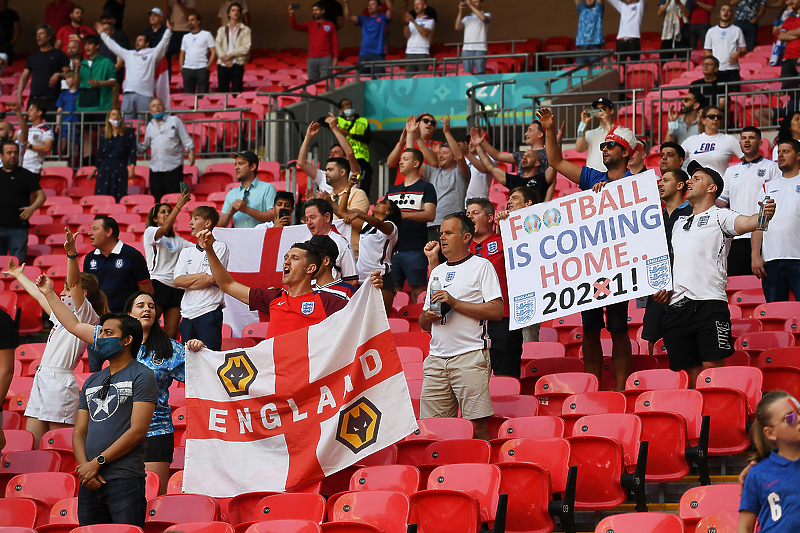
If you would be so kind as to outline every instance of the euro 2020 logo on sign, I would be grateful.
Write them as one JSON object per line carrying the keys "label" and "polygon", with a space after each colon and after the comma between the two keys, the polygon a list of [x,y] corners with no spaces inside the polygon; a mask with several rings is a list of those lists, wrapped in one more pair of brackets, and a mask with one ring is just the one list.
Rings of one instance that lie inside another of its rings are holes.
{"label": "euro 2020 logo on sign", "polygon": [[543,213],[542,220],[544,224],[547,228],[558,226],[561,222],[562,218],[561,214],[559,210],[555,208],[550,208]]}
{"label": "euro 2020 logo on sign", "polygon": [[668,284],[670,276],[669,255],[664,255],[656,258],[646,260],[647,278],[651,287],[658,290],[665,288]]}
{"label": "euro 2020 logo on sign", "polygon": [[535,292],[531,292],[526,294],[520,295],[514,297],[514,305],[513,307],[514,317],[517,323],[524,324],[532,320],[535,315],[536,307]]}

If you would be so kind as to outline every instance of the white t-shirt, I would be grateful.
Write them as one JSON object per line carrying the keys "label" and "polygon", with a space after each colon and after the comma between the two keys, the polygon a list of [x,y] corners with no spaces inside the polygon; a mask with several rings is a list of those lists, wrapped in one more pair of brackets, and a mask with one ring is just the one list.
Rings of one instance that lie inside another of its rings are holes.
{"label": "white t-shirt", "polygon": [[771,159],[776,162],[777,162],[778,154],[778,145],[773,146],[772,155]]}
{"label": "white t-shirt", "polygon": [[762,188],[756,201],[763,201],[767,195],[776,202],[776,211],[774,216],[770,219],[767,232],[763,232],[762,256],[765,261],[780,259],[800,259],[800,175],[788,179],[781,177],[767,182]]}
{"label": "white t-shirt", "polygon": [[[743,162],[728,168],[723,177],[726,185],[719,199],[727,202],[731,210],[749,216],[758,212],[757,200],[764,184],[773,179],[782,178],[782,174],[776,163],[759,156],[758,160],[752,163]],[[749,235],[742,235],[735,238],[749,238]]]}
{"label": "white t-shirt", "polygon": [[474,13],[464,17],[461,21],[464,27],[464,44],[462,49],[466,51],[487,51],[487,35],[491,18],[489,13],[481,12],[488,19],[485,23]]}
{"label": "white t-shirt", "polygon": [[601,125],[598,127],[585,132],[584,137],[589,146],[586,159],[586,166],[602,172],[608,171],[603,162],[603,156],[599,146],[604,140],[610,130]]}
{"label": "white t-shirt", "polygon": [[334,279],[343,279],[344,281],[355,282],[358,278],[358,271],[354,254],[352,249],[349,243],[349,239],[339,233],[336,228],[332,228],[328,235],[336,244],[339,249],[339,255],[336,262],[340,270],[334,269],[332,272]]}
{"label": "white t-shirt", "polygon": [[[204,289],[185,290],[181,303],[181,317],[188,319],[193,319],[224,306],[224,293],[215,283]],[[211,271],[205,251],[194,245],[181,250],[174,274],[174,278],[184,275],[190,275],[203,273],[211,275]],[[226,245],[219,241],[215,241],[213,247],[223,266],[227,267],[229,256],[229,251]]]}
{"label": "white t-shirt", "polygon": [[[54,140],[54,135],[49,125],[44,122],[37,126],[30,125],[28,132],[28,146],[43,146],[45,142]],[[29,149],[25,151],[22,161],[23,168],[37,174],[41,172],[45,158],[47,154],[43,152],[38,152]]]}
{"label": "white t-shirt", "polygon": [[163,283],[168,286],[174,287],[174,275],[181,250],[188,247],[195,246],[181,237],[176,235],[172,237],[164,236],[156,240],[156,234],[159,228],[155,226],[146,228],[143,238],[143,243],[147,264],[151,279]]}
{"label": "white t-shirt", "polygon": [[[409,22],[410,35],[407,42],[406,54],[429,54],[430,50],[430,33],[427,38],[422,36],[415,26],[413,22]],[[435,20],[423,16],[415,19],[417,24],[424,29],[433,30],[435,26]]]}
{"label": "white t-shirt", "polygon": [[[54,325],[49,334],[46,346],[42,355],[41,365],[51,367],[74,370],[83,353],[86,351],[88,344],[71,333],[61,324],[53,313],[50,318]],[[99,316],[86,298],[80,309],[76,311],[71,297],[67,297],[64,303],[77,317],[80,322],[95,325],[99,323]]]}
{"label": "white t-shirt", "polygon": [[703,133],[688,138],[681,144],[687,155],[682,169],[687,170],[689,162],[696,160],[702,165],[715,169],[722,177],[727,170],[730,160],[734,155],[741,159],[744,155],[736,138],[730,135],[719,133],[713,136]]}
{"label": "white t-shirt", "polygon": [[[484,173],[477,170],[467,158],[466,162],[470,170],[470,179],[466,194],[466,199],[477,198],[488,198],[490,187],[494,176],[490,173]],[[496,164],[496,160],[492,159],[492,162]]]}
{"label": "white t-shirt", "polygon": [[620,14],[620,20],[617,39],[640,38],[640,31],[643,18],[646,7],[646,0],[641,0],[634,4],[628,4],[620,0],[607,0]]}
{"label": "white t-shirt", "polygon": [[393,229],[392,233],[388,235],[374,227],[364,224],[359,237],[359,256],[357,262],[360,284],[367,280],[374,271],[378,270],[385,274],[391,271],[391,258],[394,246],[396,245],[398,237],[398,228],[391,222]]}
{"label": "white t-shirt", "polygon": [[[438,278],[442,286],[452,297],[465,302],[479,304],[503,298],[497,273],[489,261],[480,257],[471,255],[456,264],[443,263],[433,269],[431,273],[423,309],[430,309],[431,285],[434,276]],[[438,322],[432,323],[431,334],[430,355],[442,357],[452,357],[476,350],[488,349],[491,345],[487,330],[487,321],[475,319],[451,309],[445,316],[445,325]]]}
{"label": "white t-shirt", "polygon": [[183,68],[190,69],[201,69],[207,67],[210,53],[209,51],[215,48],[215,40],[212,34],[204,29],[196,33],[188,33],[182,37],[181,50],[185,52]]}
{"label": "white t-shirt", "polygon": [[672,234],[672,242],[674,254],[673,266],[673,277],[674,291],[670,303],[675,303],[685,297],[696,301],[705,300],[718,300],[727,301],[725,289],[727,282],[727,259],[732,239],[736,234],[734,222],[739,213],[713,206],[703,213],[692,215],[692,222],[687,231],[683,229],[690,217],[682,216],[675,222]]}
{"label": "white t-shirt", "polygon": [[729,60],[731,55],[741,48],[746,47],[746,43],[742,31],[738,26],[732,24],[724,29],[718,25],[711,28],[707,31],[704,46],[704,50],[711,50],[711,54],[719,60],[719,71],[723,71],[739,69],[738,59],[732,63]]}

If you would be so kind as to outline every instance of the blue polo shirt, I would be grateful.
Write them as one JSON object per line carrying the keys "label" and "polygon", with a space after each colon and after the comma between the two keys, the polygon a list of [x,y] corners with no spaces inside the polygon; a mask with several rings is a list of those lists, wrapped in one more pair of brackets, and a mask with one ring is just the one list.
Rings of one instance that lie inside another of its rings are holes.
{"label": "blue polo shirt", "polygon": [[791,461],[779,455],[774,449],[770,456],[760,462],[751,469],[747,476],[742,493],[739,507],[739,511],[747,511],[757,514],[762,533],[800,531],[800,491],[797,485],[797,481],[800,477],[800,461]]}
{"label": "blue polo shirt", "polygon": [[375,17],[362,15],[358,17],[358,22],[355,24],[362,27],[362,37],[360,55],[375,54],[386,54],[386,38],[387,34],[386,30],[390,21],[385,14],[380,14]]}
{"label": "blue polo shirt", "polygon": [[[256,177],[247,190],[247,206],[260,211],[267,211],[273,208],[276,194],[276,190],[273,184],[262,182]],[[233,216],[232,228],[253,228],[261,222],[254,218],[241,212],[236,212]],[[225,199],[222,211],[224,213],[228,212],[232,203],[236,200],[244,199],[246,189],[241,184],[240,187],[229,190]]]}
{"label": "blue polo shirt", "polygon": [[[579,185],[580,190],[589,190],[596,184],[604,181],[606,182],[610,182],[607,172],[603,172],[589,167],[584,166],[581,170]],[[632,175],[629,169],[626,169],[626,172],[623,178],[627,177]]]}
{"label": "blue polo shirt", "polygon": [[95,275],[99,281],[99,286],[106,296],[109,309],[114,312],[122,312],[127,298],[140,289],[138,284],[149,281],[150,277],[145,258],[139,251],[128,245],[119,241],[107,258],[97,249],[85,257],[83,271]]}

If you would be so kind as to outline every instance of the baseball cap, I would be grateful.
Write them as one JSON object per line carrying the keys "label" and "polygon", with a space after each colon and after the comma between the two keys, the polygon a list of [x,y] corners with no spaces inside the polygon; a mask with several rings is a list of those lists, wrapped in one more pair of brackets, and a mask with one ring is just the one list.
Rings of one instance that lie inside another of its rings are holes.
{"label": "baseball cap", "polygon": [[316,248],[320,253],[329,257],[334,266],[339,255],[339,251],[338,247],[331,237],[327,235],[313,235],[308,242]]}
{"label": "baseball cap", "polygon": [[243,151],[239,152],[234,152],[230,154],[232,158],[242,157],[251,164],[258,165],[259,159],[257,155],[251,151]]}
{"label": "baseball cap", "polygon": [[163,17],[163,12],[161,8],[155,7],[148,11],[148,14],[153,13]]}
{"label": "baseball cap", "polygon": [[614,109],[614,105],[612,101],[606,98],[599,98],[592,103],[592,108],[596,108],[600,105],[604,105],[610,109]]}
{"label": "baseball cap", "polygon": [[688,165],[688,174],[692,176],[699,171],[703,171],[711,177],[717,187],[716,196],[718,198],[722,194],[724,186],[724,181],[718,172],[710,167],[704,167],[697,160],[692,160]]}
{"label": "baseball cap", "polygon": [[605,137],[604,142],[613,141],[618,143],[627,149],[630,155],[632,155],[633,151],[632,147],[639,143],[634,134],[630,129],[622,127],[613,127]]}

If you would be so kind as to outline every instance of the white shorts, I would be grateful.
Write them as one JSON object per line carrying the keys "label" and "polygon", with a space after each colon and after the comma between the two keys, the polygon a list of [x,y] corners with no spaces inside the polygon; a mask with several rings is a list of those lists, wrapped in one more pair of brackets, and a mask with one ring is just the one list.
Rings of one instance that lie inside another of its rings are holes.
{"label": "white shorts", "polygon": [[39,366],[34,378],[27,407],[25,413],[26,417],[35,418],[41,421],[75,425],[79,403],[79,388],[75,376],[71,370],[58,367]]}

